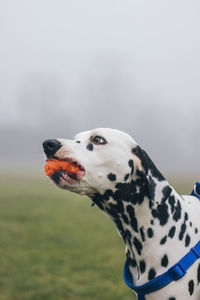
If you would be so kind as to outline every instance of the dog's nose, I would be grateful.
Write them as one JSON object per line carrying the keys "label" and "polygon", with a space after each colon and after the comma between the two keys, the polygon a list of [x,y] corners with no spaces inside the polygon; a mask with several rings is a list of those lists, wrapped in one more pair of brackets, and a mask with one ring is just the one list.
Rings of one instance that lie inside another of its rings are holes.
{"label": "dog's nose", "polygon": [[43,147],[44,151],[47,156],[47,157],[51,157],[52,156],[61,148],[62,144],[56,139],[48,139],[43,142]]}

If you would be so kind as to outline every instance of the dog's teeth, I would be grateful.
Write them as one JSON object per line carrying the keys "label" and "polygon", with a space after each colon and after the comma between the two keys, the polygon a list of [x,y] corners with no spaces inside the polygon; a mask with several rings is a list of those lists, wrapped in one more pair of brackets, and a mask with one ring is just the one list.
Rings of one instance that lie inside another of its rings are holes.
{"label": "dog's teeth", "polygon": [[64,180],[65,179],[69,178],[68,177],[67,174],[63,173]]}

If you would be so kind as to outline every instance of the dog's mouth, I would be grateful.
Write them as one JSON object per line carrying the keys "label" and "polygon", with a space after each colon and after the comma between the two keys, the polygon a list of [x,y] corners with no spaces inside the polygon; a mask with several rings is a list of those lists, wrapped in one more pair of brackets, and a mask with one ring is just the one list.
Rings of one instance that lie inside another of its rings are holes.
{"label": "dog's mouth", "polygon": [[75,160],[71,158],[59,159],[55,157],[56,158],[47,159],[46,162],[45,167],[45,171],[46,175],[50,178],[58,185],[67,185],[72,184],[77,181],[81,180],[85,174],[85,170],[83,166],[78,162]]}

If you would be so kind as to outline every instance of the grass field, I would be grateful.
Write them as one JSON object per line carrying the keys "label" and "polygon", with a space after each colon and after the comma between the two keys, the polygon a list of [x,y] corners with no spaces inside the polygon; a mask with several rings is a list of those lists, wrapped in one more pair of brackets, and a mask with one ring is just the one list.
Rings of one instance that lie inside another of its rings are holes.
{"label": "grass field", "polygon": [[[125,260],[124,245],[117,233],[112,222],[95,207],[91,208],[89,199],[60,190],[51,184],[48,179],[29,175],[11,175],[1,174],[0,179],[0,300],[89,300],[116,299],[131,300],[135,299],[131,291],[124,285],[122,274],[123,265]],[[192,185],[181,190],[185,193],[191,191]]]}

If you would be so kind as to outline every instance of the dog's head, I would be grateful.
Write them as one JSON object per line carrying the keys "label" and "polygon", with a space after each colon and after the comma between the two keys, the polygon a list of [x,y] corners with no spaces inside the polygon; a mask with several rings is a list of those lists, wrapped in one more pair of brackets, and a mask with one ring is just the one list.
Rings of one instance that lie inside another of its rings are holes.
{"label": "dog's head", "polygon": [[60,139],[47,140],[43,143],[44,151],[47,157],[46,173],[58,187],[72,191],[81,194],[85,194],[92,198],[96,193],[103,194],[107,191],[116,189],[117,184],[132,182],[133,178],[139,176],[147,179],[150,194],[155,185],[155,180],[164,180],[164,178],[154,165],[148,156],[129,135],[119,130],[106,128],[100,128],[89,131],[87,131],[77,134],[72,140]]}
{"label": "dog's head", "polygon": [[[97,192],[102,193],[106,190],[111,188],[112,185],[115,186],[116,182],[120,182],[129,181],[138,168],[142,169],[140,158],[136,155],[134,155],[133,150],[137,147],[137,143],[127,134],[119,130],[104,128],[100,128],[80,133],[75,136],[73,140],[61,139],[46,140],[43,144],[44,150],[47,157],[47,162],[52,169],[48,174],[55,184],[61,188],[68,189],[71,191],[90,196]],[[75,167],[74,172],[70,172],[61,162],[64,162],[67,161]],[[54,164],[58,163],[57,168]]]}

